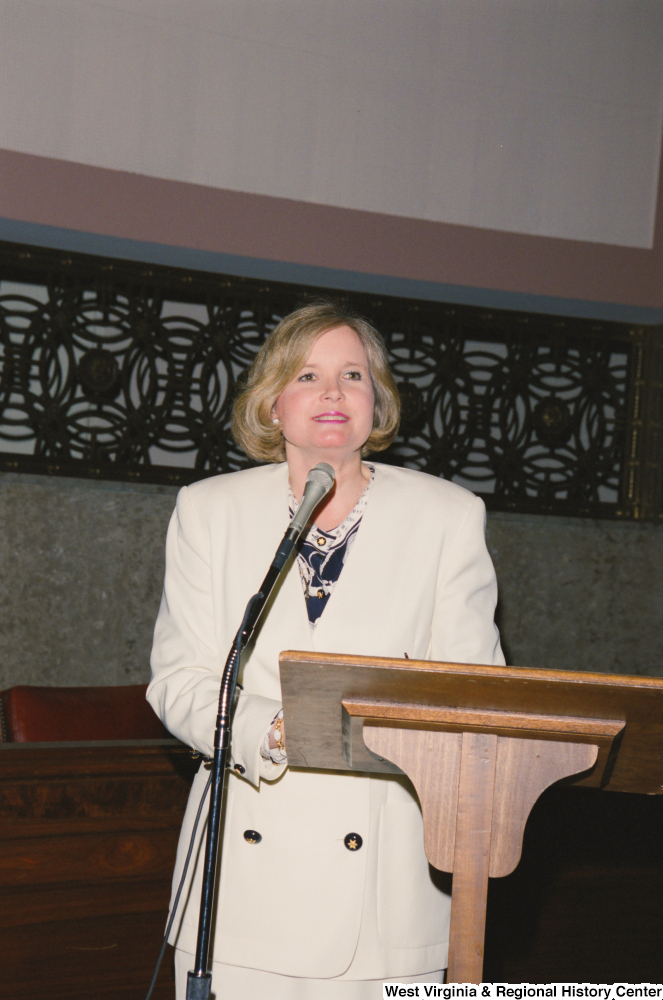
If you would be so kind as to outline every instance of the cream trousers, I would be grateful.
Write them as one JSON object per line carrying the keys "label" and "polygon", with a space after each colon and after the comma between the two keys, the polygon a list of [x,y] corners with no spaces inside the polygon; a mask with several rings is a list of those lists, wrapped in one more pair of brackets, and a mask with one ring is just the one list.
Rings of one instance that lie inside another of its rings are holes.
{"label": "cream trousers", "polygon": [[[382,982],[396,982],[411,983],[424,982],[443,983],[443,971],[438,971],[414,976],[383,980],[304,979],[251,969],[232,966],[220,963],[213,963],[212,996],[218,1000],[290,1000],[383,1000]],[[194,966],[194,957],[176,948],[175,956],[176,1000],[186,1000],[187,973]]]}

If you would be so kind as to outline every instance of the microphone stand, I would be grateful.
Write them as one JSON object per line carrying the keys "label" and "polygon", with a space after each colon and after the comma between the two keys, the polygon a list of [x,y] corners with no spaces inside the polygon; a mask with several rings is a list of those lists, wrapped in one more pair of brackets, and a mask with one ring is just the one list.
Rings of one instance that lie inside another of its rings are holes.
{"label": "microphone stand", "polygon": [[212,975],[209,970],[209,955],[215,884],[227,756],[230,743],[231,711],[235,693],[242,649],[247,645],[273,589],[294,548],[310,516],[334,483],[334,470],[324,462],[310,471],[301,503],[287,530],[258,592],[250,598],[241,624],[227,658],[222,677],[215,733],[208,823],[196,953],[194,970],[188,972],[186,1000],[210,1000]]}

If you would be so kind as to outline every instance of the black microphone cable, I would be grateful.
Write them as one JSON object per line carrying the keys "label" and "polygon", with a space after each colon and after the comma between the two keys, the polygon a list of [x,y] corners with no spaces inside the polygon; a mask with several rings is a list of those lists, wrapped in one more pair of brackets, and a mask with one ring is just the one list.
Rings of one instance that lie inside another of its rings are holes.
{"label": "black microphone cable", "polygon": [[210,773],[200,801],[194,824],[190,842],[181,877],[165,933],[161,949],[157,960],[153,977],[145,1000],[150,1000],[154,989],[165,953],[170,933],[176,914],[180,898],[184,885],[195,842],[195,838],[204,803],[212,781],[212,774]]}
{"label": "black microphone cable", "polygon": [[[211,771],[200,800],[181,877],[165,932],[163,941],[152,979],[145,1000],[150,1000],[154,989],[165,953],[171,929],[173,925],[194,847],[196,834],[202,812],[203,806],[211,785],[213,775]],[[243,634],[253,607],[258,595],[253,595],[247,605],[241,625],[235,637],[233,653],[237,663],[241,654]],[[211,763],[212,758],[202,758]],[[238,683],[237,687],[242,687]]]}

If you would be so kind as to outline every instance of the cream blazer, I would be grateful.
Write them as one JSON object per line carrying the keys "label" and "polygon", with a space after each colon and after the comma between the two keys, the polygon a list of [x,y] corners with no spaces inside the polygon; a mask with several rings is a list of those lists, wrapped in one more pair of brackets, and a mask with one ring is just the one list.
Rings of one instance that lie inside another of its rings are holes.
{"label": "cream blazer", "polygon": [[[277,655],[285,649],[492,664],[504,663],[494,619],[496,577],[484,541],[485,510],[481,499],[450,482],[412,471],[375,463],[375,478],[361,526],[342,572],[315,631],[310,629],[296,561],[291,561],[250,648],[245,651],[231,745],[233,771],[229,772],[213,957],[217,961],[293,976],[324,978],[342,976],[359,953],[360,979],[404,976],[446,967],[450,898],[434,886],[424,854],[421,811],[408,779],[277,767],[261,758],[260,745],[281,702]],[[288,469],[284,463],[206,479],[180,491],[168,533],[164,593],[155,631],[148,699],[171,733],[205,754],[212,754],[220,674],[249,597],[257,591],[288,523]],[[170,941],[187,952],[195,952],[203,847],[199,848]],[[177,885],[207,771],[202,767],[194,783],[183,825],[174,877]],[[347,832],[361,834],[363,847],[352,853],[343,844]],[[247,843],[245,830],[260,832],[260,843]]]}

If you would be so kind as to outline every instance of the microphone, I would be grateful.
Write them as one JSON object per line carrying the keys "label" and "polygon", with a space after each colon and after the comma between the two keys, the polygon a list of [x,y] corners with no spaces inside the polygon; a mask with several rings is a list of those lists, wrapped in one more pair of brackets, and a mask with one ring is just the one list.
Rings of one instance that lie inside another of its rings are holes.
{"label": "microphone", "polygon": [[314,510],[334,485],[335,477],[334,469],[326,463],[320,463],[309,471],[300,505],[291,522],[288,531],[297,530],[295,541],[302,532]]}
{"label": "microphone", "polygon": [[326,463],[320,463],[313,468],[308,473],[302,499],[297,511],[292,519],[274,559],[272,566],[280,571],[285,563],[314,510],[333,487],[335,479],[334,469]]}

